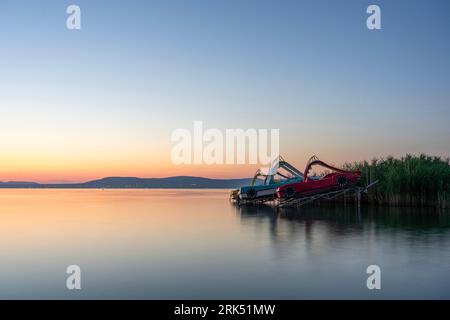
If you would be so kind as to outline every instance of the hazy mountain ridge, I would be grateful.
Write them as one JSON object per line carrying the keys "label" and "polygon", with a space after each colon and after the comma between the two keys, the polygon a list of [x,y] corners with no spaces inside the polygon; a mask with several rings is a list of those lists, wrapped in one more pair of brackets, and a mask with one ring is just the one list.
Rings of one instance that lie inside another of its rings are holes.
{"label": "hazy mountain ridge", "polygon": [[14,185],[21,186],[35,185],[34,186],[40,185],[39,183],[23,181],[10,181],[4,182],[0,181],[0,186],[16,186]]}
{"label": "hazy mountain ridge", "polygon": [[214,179],[201,177],[185,176],[173,176],[175,177],[157,178],[121,177],[107,177],[82,183],[40,184],[42,183],[13,181],[7,182],[0,182],[0,188],[236,188],[251,183],[252,179],[245,178],[243,179]]}

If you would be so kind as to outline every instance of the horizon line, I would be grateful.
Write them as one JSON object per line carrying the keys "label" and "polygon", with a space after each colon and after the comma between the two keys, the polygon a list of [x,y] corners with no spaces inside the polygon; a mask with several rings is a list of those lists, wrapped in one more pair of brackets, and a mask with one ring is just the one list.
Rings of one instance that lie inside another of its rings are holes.
{"label": "horizon line", "polygon": [[12,180],[4,181],[0,180],[0,184],[17,183],[24,184],[28,183],[32,184],[45,185],[64,185],[79,184],[83,184],[91,182],[98,181],[105,179],[117,178],[130,179],[159,179],[182,178],[196,178],[212,180],[237,180],[252,179],[252,177],[228,178],[216,178],[200,176],[180,175],[175,176],[157,177],[149,177],[127,176],[106,176],[99,178],[94,179],[85,181],[81,181],[53,182],[40,182],[25,180]]}

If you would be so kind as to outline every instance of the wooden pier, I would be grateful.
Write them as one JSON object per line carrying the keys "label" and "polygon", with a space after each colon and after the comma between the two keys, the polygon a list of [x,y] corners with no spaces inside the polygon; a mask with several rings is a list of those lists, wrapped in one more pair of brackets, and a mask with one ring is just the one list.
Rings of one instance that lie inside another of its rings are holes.
{"label": "wooden pier", "polygon": [[279,208],[288,207],[299,207],[316,201],[323,200],[332,200],[336,198],[341,196],[345,198],[349,198],[353,197],[358,208],[360,208],[361,204],[361,195],[368,192],[369,188],[373,186],[378,183],[378,180],[364,187],[356,186],[348,188],[336,190],[328,192],[303,196],[299,197],[287,198],[282,199],[276,198],[257,199],[251,200],[235,199],[232,201],[239,205],[266,205]]}

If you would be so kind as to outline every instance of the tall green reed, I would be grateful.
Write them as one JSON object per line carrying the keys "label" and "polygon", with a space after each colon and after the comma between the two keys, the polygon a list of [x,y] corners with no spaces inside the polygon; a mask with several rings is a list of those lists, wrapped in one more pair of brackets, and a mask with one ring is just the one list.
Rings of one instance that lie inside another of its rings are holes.
{"label": "tall green reed", "polygon": [[389,157],[385,158],[374,158],[370,162],[366,161],[350,163],[345,164],[344,168],[348,170],[360,170],[362,174],[361,184],[366,185],[378,179],[378,184],[371,188],[365,200],[370,203],[387,205],[428,206],[434,206],[443,208],[450,207],[450,168],[449,159],[443,159],[439,157],[422,154],[417,156],[408,154],[400,158]]}

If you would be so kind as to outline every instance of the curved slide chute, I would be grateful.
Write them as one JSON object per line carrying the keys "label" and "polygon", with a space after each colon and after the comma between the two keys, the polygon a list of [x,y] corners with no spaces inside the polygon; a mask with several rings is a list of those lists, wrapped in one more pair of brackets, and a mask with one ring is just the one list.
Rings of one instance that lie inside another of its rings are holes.
{"label": "curved slide chute", "polygon": [[304,179],[305,181],[308,180],[308,175],[311,168],[315,165],[319,165],[326,168],[336,172],[343,173],[353,173],[350,171],[344,170],[330,165],[320,160],[315,156],[313,156],[308,160],[304,173]]}

